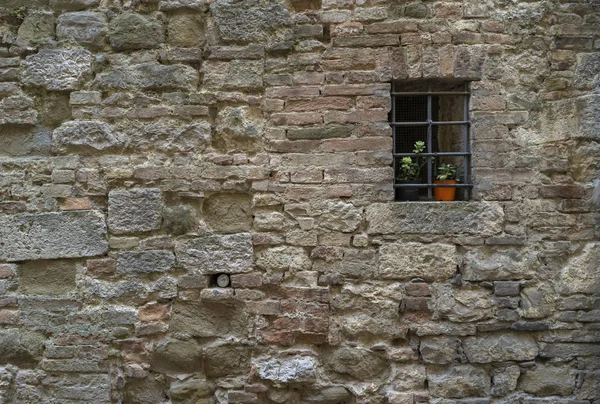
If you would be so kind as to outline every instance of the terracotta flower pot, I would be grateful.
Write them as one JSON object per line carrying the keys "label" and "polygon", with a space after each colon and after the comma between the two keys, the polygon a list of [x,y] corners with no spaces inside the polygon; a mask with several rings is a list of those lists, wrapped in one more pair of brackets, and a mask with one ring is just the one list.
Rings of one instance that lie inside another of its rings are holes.
{"label": "terracotta flower pot", "polygon": [[[435,200],[440,201],[451,201],[455,200],[456,192],[456,187],[440,187],[438,188],[434,188],[434,194]],[[458,180],[452,179],[454,180],[434,180],[434,184],[456,184]]]}

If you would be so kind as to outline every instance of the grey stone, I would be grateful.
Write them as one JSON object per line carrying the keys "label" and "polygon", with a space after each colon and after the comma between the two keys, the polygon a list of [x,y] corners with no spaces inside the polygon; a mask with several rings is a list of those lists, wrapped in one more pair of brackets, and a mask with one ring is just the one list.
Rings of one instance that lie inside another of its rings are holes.
{"label": "grey stone", "polygon": [[192,13],[188,12],[183,14],[175,14],[169,18],[168,29],[167,43],[172,46],[185,47],[203,47],[206,41],[205,34],[205,26],[204,15],[201,13]]}
{"label": "grey stone", "polygon": [[[487,236],[499,233],[502,229],[502,223],[504,219],[504,213],[501,204],[490,202],[456,202],[444,203],[410,202],[408,203],[374,203],[366,208],[366,218],[368,223],[367,232],[371,234],[417,233],[430,234],[473,234],[481,236]],[[431,220],[434,216],[436,220]]]}
{"label": "grey stone", "polygon": [[163,378],[158,375],[150,374],[149,376],[142,379],[131,379],[127,381],[123,390],[123,402],[135,404],[159,404],[163,402],[165,398],[165,387]]}
{"label": "grey stone", "polygon": [[494,313],[495,307],[491,292],[477,288],[454,288],[450,285],[446,284],[432,284],[433,304],[433,319],[438,320],[443,319],[447,319],[454,322],[465,322],[476,321],[491,318]]}
{"label": "grey stone", "polygon": [[283,2],[268,0],[218,0],[209,5],[220,36],[224,41],[241,42],[264,42],[281,39],[285,37],[286,32],[281,32],[282,28],[289,28],[292,22],[290,11]]}
{"label": "grey stone", "polygon": [[100,4],[100,0],[50,0],[50,5],[52,9],[65,10],[74,11],[83,10],[96,7]]}
{"label": "grey stone", "polygon": [[24,330],[10,329],[4,329],[0,331],[0,364],[4,365],[9,364],[13,364],[18,366],[27,368],[36,366],[41,359],[44,351],[44,344],[46,339],[43,334]]}
{"label": "grey stone", "polygon": [[426,244],[411,242],[406,243],[392,244],[387,244],[380,247],[380,254],[379,277],[387,279],[409,280],[416,277],[421,278],[427,281],[442,281],[450,279],[456,272],[456,246],[449,244],[442,244],[438,243]]}
{"label": "grey stone", "polygon": [[63,49],[45,49],[36,54],[28,56],[24,63],[24,70],[21,79],[24,85],[39,86],[51,91],[59,91],[76,90],[91,76],[92,72],[93,56],[89,51],[78,49],[71,50]]}
{"label": "grey stone", "polygon": [[521,316],[528,319],[533,319],[544,318],[550,315],[554,310],[554,304],[553,299],[549,297],[553,294],[553,290],[547,285],[540,284],[538,285],[524,288],[521,292],[520,313]]}
{"label": "grey stone", "polygon": [[468,337],[463,342],[463,348],[466,355],[470,362],[475,363],[503,362],[504,361],[524,361],[534,359],[538,353],[538,346],[534,339],[531,335],[520,333],[513,333],[501,332],[478,337]]}
{"label": "grey stone", "polygon": [[56,32],[58,39],[62,41],[73,41],[80,45],[90,49],[101,49],[104,45],[106,37],[108,34],[108,21],[104,13],[96,12],[71,12],[62,14],[58,17]]}
{"label": "grey stone", "polygon": [[308,392],[304,391],[302,395],[302,402],[310,404],[336,404],[347,401],[351,399],[352,395],[346,388],[339,386],[333,386],[331,387],[326,387],[314,392],[310,391]]}
{"label": "grey stone", "polygon": [[161,227],[162,213],[162,198],[160,189],[150,188],[138,188],[129,190],[121,189],[116,189],[109,192],[108,225],[111,232],[115,234],[125,234],[157,230]]}
{"label": "grey stone", "polygon": [[211,126],[209,122],[200,121],[188,125],[180,126],[178,122],[167,120],[160,120],[152,123],[130,123],[121,130],[126,134],[128,141],[128,147],[134,150],[155,150],[173,152],[187,152],[193,150],[196,152],[201,152],[211,145]]}
{"label": "grey stone", "polygon": [[194,91],[199,83],[199,75],[197,70],[189,66],[180,64],[170,65],[163,65],[153,62],[124,67],[117,67],[107,72],[98,74],[94,82],[95,86],[101,89],[112,90],[129,90],[138,89],[163,91],[174,90]]}
{"label": "grey stone", "polygon": [[12,97],[8,97],[0,100],[0,125],[35,125],[38,121],[38,112],[34,109],[35,103],[33,99],[23,96],[14,96]]}
{"label": "grey stone", "polygon": [[335,138],[343,138],[351,136],[354,128],[353,126],[333,126],[335,127],[317,128],[295,128],[287,130],[287,138],[291,140],[307,139],[307,140]]}
{"label": "grey stone", "polygon": [[0,216],[0,261],[17,261],[41,259],[70,258],[102,255],[108,250],[108,246],[104,216],[101,212],[93,211],[72,211],[70,212],[57,212],[51,213],[6,215]]}
{"label": "grey stone", "polygon": [[162,11],[172,11],[181,9],[202,10],[208,6],[206,0],[160,0],[159,9]]}
{"label": "grey stone", "polygon": [[326,354],[324,360],[326,367],[335,373],[348,375],[357,380],[364,381],[382,379],[388,376],[390,371],[389,365],[385,358],[379,353],[357,347],[342,347]]}
{"label": "grey stone", "polygon": [[38,260],[26,262],[19,266],[19,291],[24,294],[59,295],[65,294],[75,290],[76,284],[77,262],[70,260]]}
{"label": "grey stone", "polygon": [[281,383],[313,383],[316,378],[316,369],[317,365],[314,359],[310,357],[295,356],[297,357],[288,357],[272,359],[262,363],[259,368],[258,374],[261,379],[274,381]]}
{"label": "grey stone", "polygon": [[156,48],[165,41],[165,36],[164,29],[160,23],[155,20],[139,14],[130,12],[126,12],[119,15],[110,22],[110,38],[111,46],[118,50],[132,50]]}
{"label": "grey stone", "polygon": [[424,362],[434,364],[446,364],[454,362],[458,357],[458,351],[460,340],[455,337],[440,336],[438,337],[426,337],[421,340],[420,348],[420,352]]}
{"label": "grey stone", "polygon": [[428,373],[429,389],[431,396],[436,397],[453,398],[476,397],[485,397],[489,395],[491,386],[490,377],[485,369],[476,367],[469,365],[455,365],[450,368],[436,367],[428,368]]}
{"label": "grey stone", "polygon": [[564,264],[560,271],[560,280],[558,285],[560,293],[568,295],[580,293],[587,294],[593,294],[600,290],[600,270],[597,263],[600,262],[600,243],[594,242],[585,245],[573,256]]}
{"label": "grey stone", "polygon": [[175,258],[172,252],[160,250],[151,250],[149,251],[128,251],[120,252],[117,259],[116,273],[119,275],[123,275],[133,273],[143,273],[166,272],[171,270],[175,264]]}
{"label": "grey stone", "polygon": [[35,47],[44,45],[51,41],[54,37],[55,27],[55,18],[53,12],[41,11],[35,11],[28,14],[19,27],[16,44],[25,47],[30,46]]}
{"label": "grey stone", "polygon": [[573,83],[576,88],[581,89],[587,89],[592,90],[600,86],[600,54],[596,53],[578,53],[576,57],[576,62],[575,73]]}
{"label": "grey stone", "polygon": [[346,232],[352,232],[357,229],[363,219],[362,209],[355,207],[353,204],[340,201],[332,201],[328,200],[311,205],[311,216],[316,216],[318,225],[323,228],[335,231]]}
{"label": "grey stone", "polygon": [[246,232],[252,229],[252,210],[250,198],[247,194],[236,194],[216,193],[207,198],[203,204],[203,215],[206,222],[212,230],[227,233]]}
{"label": "grey stone", "polygon": [[216,148],[226,151],[233,150],[251,152],[255,150],[263,131],[264,124],[256,117],[257,111],[246,107],[225,107],[219,111],[217,118],[216,132],[213,143]]}
{"label": "grey stone", "polygon": [[253,255],[252,236],[248,233],[238,233],[240,234],[224,235],[210,234],[196,238],[182,241],[177,243],[175,251],[179,264],[189,270],[202,274],[207,274],[224,272],[229,273],[243,273],[252,271],[253,267]]}
{"label": "grey stone", "polygon": [[484,46],[476,45],[461,45],[456,48],[454,59],[454,77],[469,80],[477,80],[481,79],[485,61],[486,51]]}
{"label": "grey stone", "polygon": [[198,343],[193,340],[185,341],[169,338],[159,342],[151,358],[150,363],[153,369],[160,372],[175,373],[190,373],[202,370],[202,350]]}
{"label": "grey stone", "polygon": [[600,400],[600,371],[588,371],[583,373],[583,382],[581,386],[577,392],[577,398],[582,399],[596,400]]}
{"label": "grey stone", "polygon": [[576,372],[566,366],[549,366],[538,364],[535,368],[527,370],[523,376],[519,379],[519,388],[527,393],[533,394],[539,396],[551,396],[555,395],[562,396],[567,396],[572,394],[575,387]]}
{"label": "grey stone", "polygon": [[317,270],[328,275],[341,275],[347,277],[371,277],[375,275],[380,256],[374,251],[370,250],[344,249],[342,259],[330,262],[321,260],[313,262],[313,270]]}
{"label": "grey stone", "polygon": [[557,358],[570,360],[574,357],[585,356],[596,356],[600,355],[600,345],[589,343],[553,343],[549,344],[540,344],[540,351],[539,355],[544,358]]}
{"label": "grey stone", "polygon": [[99,121],[69,121],[64,123],[54,130],[52,138],[52,148],[55,153],[62,153],[77,152],[81,154],[97,154],[98,152],[115,150],[125,145],[124,135],[116,131],[107,123]]}
{"label": "grey stone", "polygon": [[221,337],[224,335],[238,337],[242,337],[246,335],[247,331],[247,319],[242,305],[212,303],[214,302],[176,302],[173,307],[172,312],[172,318],[170,322],[170,331],[177,336],[206,338],[207,337]]}
{"label": "grey stone", "polygon": [[196,210],[192,207],[188,205],[178,205],[176,206],[166,208],[163,214],[163,224],[166,232],[175,236],[182,235],[195,230],[198,228],[198,220]]}
{"label": "grey stone", "polygon": [[169,394],[171,401],[175,404],[194,404],[198,402],[203,402],[200,399],[212,396],[216,388],[213,382],[207,380],[191,379],[181,381],[175,381],[170,385]]}
{"label": "grey stone", "polygon": [[206,348],[204,352],[204,356],[205,372],[208,377],[213,378],[225,377],[226,376],[244,375],[250,372],[252,351],[251,347],[238,345],[221,345]]}
{"label": "grey stone", "polygon": [[248,90],[246,91],[261,90],[263,86],[264,61],[260,60],[234,60],[229,62],[213,61],[209,61],[204,64],[202,68],[204,75],[203,86],[210,89],[229,90]]}
{"label": "grey stone", "polygon": [[256,260],[256,265],[260,268],[270,271],[296,271],[309,270],[312,264],[307,253],[302,247],[284,246],[280,246],[278,247],[273,247],[257,253]]}
{"label": "grey stone", "polygon": [[491,394],[494,396],[504,396],[515,390],[517,386],[517,382],[520,375],[520,370],[519,366],[509,366],[507,368],[495,371],[492,381],[493,381]]}
{"label": "grey stone", "polygon": [[540,266],[537,256],[533,253],[519,248],[504,248],[504,249],[485,247],[470,249],[463,257],[462,276],[464,280],[473,281],[511,280],[530,279],[536,273]]}

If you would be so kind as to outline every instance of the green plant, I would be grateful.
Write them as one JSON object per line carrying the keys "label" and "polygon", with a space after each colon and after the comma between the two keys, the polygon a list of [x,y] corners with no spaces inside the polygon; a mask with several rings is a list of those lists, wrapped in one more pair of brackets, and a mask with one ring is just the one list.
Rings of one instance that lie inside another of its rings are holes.
{"label": "green plant", "polygon": [[[406,156],[401,159],[397,168],[397,180],[402,181],[410,181],[417,180],[421,178],[421,171],[423,167],[427,162],[430,158],[419,156],[415,156],[414,161],[412,157]],[[421,141],[417,141],[414,145],[413,153],[418,154],[425,152],[425,142]]]}
{"label": "green plant", "polygon": [[448,163],[441,163],[436,170],[436,178],[439,180],[452,180],[457,178],[458,166]]}

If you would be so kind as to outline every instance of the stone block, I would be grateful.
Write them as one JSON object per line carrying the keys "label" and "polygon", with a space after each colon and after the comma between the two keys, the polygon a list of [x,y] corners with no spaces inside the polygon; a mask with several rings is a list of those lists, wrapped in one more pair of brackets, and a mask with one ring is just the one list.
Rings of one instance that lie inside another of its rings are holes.
{"label": "stone block", "polygon": [[566,295],[581,293],[586,294],[593,294],[598,292],[600,285],[600,269],[598,265],[600,261],[600,243],[593,242],[585,245],[573,256],[564,264],[560,271],[559,292]]}
{"label": "stone block", "polygon": [[207,224],[214,231],[229,233],[242,232],[248,232],[252,227],[252,209],[250,197],[244,194],[236,194],[216,193],[207,198],[203,204],[203,215]]}
{"label": "stone block", "polygon": [[420,352],[424,362],[430,364],[444,364],[453,363],[459,357],[458,352],[460,341],[457,337],[440,336],[438,337],[426,337],[421,340],[420,348]]}
{"label": "stone block", "polygon": [[78,49],[44,49],[38,53],[27,57],[24,63],[25,68],[21,77],[22,83],[26,85],[42,87],[50,91],[60,91],[77,90],[92,73],[93,56],[89,51]]}
{"label": "stone block", "polygon": [[116,270],[117,275],[125,275],[135,273],[144,273],[167,272],[171,270],[175,264],[175,258],[172,252],[160,250],[151,250],[149,251],[126,251],[120,252],[117,259]]}
{"label": "stone block", "polygon": [[199,75],[197,70],[189,66],[181,64],[165,65],[159,64],[155,62],[149,62],[123,67],[117,67],[104,73],[98,74],[94,82],[95,87],[105,90],[132,90],[136,89],[164,91],[172,90],[195,91],[199,81]]}
{"label": "stone block", "polygon": [[284,246],[279,247],[272,247],[257,253],[256,260],[256,264],[258,267],[268,271],[284,272],[289,271],[293,272],[307,270],[311,269],[312,264],[307,253],[304,248],[300,247]]}
{"label": "stone block", "polygon": [[285,39],[290,33],[289,27],[292,22],[291,14],[284,2],[276,1],[244,0],[240,1],[224,0],[217,0],[209,6],[221,39],[233,42],[270,42]]}
{"label": "stone block", "polygon": [[213,382],[207,380],[193,379],[189,379],[181,381],[174,381],[171,385],[169,391],[169,396],[174,404],[199,403],[203,402],[201,399],[212,396],[216,388]]}
{"label": "stone block", "polygon": [[[409,203],[374,203],[367,207],[365,211],[368,224],[367,233],[372,234],[416,233],[431,234],[474,234],[480,236],[488,236],[501,232],[504,218],[503,210],[501,204],[490,202],[453,202],[449,203],[421,202]],[[435,216],[435,220],[430,219]]]}
{"label": "stone block", "polygon": [[537,344],[532,336],[524,333],[522,334],[504,332],[497,334],[491,334],[480,337],[468,337],[463,342],[463,348],[466,355],[470,362],[475,363],[482,363],[512,361],[523,361],[532,360],[538,355],[538,348]]}
{"label": "stone block", "polygon": [[63,212],[32,214],[19,214],[7,216],[0,216],[0,261],[17,261],[43,259],[68,258],[102,255],[108,250],[106,227],[103,214],[96,211],[72,211]]}
{"label": "stone block", "polygon": [[83,10],[96,7],[100,4],[100,0],[50,0],[50,6],[52,9],[72,11],[76,11]]}
{"label": "stone block", "polygon": [[330,230],[348,233],[357,229],[363,219],[362,209],[356,207],[351,203],[347,203],[340,201],[332,201],[331,200],[311,204],[311,216],[315,217],[319,227]]}
{"label": "stone block", "polygon": [[42,46],[53,40],[55,29],[55,18],[53,12],[41,11],[35,11],[28,13],[19,27],[16,42],[18,46],[27,47],[29,46],[34,47]]}
{"label": "stone block", "polygon": [[484,46],[476,45],[461,45],[456,48],[454,60],[454,77],[469,80],[479,80],[482,76],[486,53]]}
{"label": "stone block", "polygon": [[237,91],[242,90],[252,91],[261,90],[263,86],[263,82],[264,64],[262,60],[247,60],[241,59],[239,60],[233,60],[229,62],[215,61],[209,61],[204,63],[201,70],[204,74],[203,86],[210,89],[217,90],[233,90]]}
{"label": "stone block", "polygon": [[36,366],[41,359],[44,351],[44,344],[46,339],[43,334],[24,330],[12,329],[4,329],[0,331],[0,365],[12,364],[21,367],[27,368]]}
{"label": "stone block", "polygon": [[528,279],[532,278],[539,268],[539,262],[536,255],[520,248],[501,248],[479,247],[480,248],[471,249],[463,256],[462,275],[464,280],[472,281],[515,280]]}
{"label": "stone block", "polygon": [[24,263],[19,266],[19,289],[20,293],[32,295],[62,295],[76,290],[76,276],[78,265],[76,261],[70,260],[37,260]]}
{"label": "stone block", "polygon": [[317,365],[315,360],[311,357],[293,356],[283,358],[271,359],[260,364],[258,374],[261,379],[274,381],[280,383],[313,383],[316,379],[316,371]]}
{"label": "stone block", "polygon": [[211,274],[223,272],[230,273],[243,273],[252,271],[253,263],[253,251],[252,238],[249,233],[238,233],[240,234],[223,235],[210,234],[200,237],[179,242],[176,245],[175,251],[179,264],[190,271],[202,274]]}
{"label": "stone block", "polygon": [[170,17],[168,21],[168,28],[167,43],[172,46],[185,47],[203,47],[206,41],[205,34],[205,23],[203,14],[199,13],[197,14],[188,12],[184,14],[175,14]]}
{"label": "stone block", "polygon": [[485,369],[469,365],[457,365],[450,368],[440,367],[428,367],[428,372],[429,389],[431,396],[435,397],[454,398],[477,397],[484,397],[489,396],[491,384],[490,376]]}
{"label": "stone block", "polygon": [[343,402],[347,402],[352,398],[352,394],[344,387],[340,386],[332,386],[323,388],[317,391],[303,391],[302,397],[302,401],[308,404],[330,404]]}
{"label": "stone block", "polygon": [[229,377],[237,375],[245,375],[250,371],[251,365],[252,348],[248,346],[234,345],[221,345],[209,347],[204,350],[204,362],[206,375],[210,378]]}
{"label": "stone block", "polygon": [[330,261],[331,252],[326,249],[318,248],[315,256],[315,249],[313,249],[313,258],[325,258],[325,261],[317,261],[313,263],[313,269],[323,273],[327,276],[332,276],[337,277],[340,275],[344,277],[361,278],[370,278],[374,276],[377,270],[377,265],[379,261],[379,256],[375,251],[365,250],[347,249],[343,250],[343,257],[339,260]]}
{"label": "stone block", "polygon": [[159,342],[149,361],[153,369],[160,372],[171,373],[192,373],[202,370],[202,350],[199,344],[193,340],[187,340],[187,341],[168,338]]}
{"label": "stone block", "polygon": [[519,388],[525,392],[538,396],[571,396],[575,387],[576,371],[566,366],[549,366],[538,364],[535,368],[527,370],[523,376],[519,379]]}
{"label": "stone block", "polygon": [[128,12],[119,15],[110,22],[110,42],[112,47],[118,50],[132,50],[156,48],[165,41],[165,34],[164,29],[158,21],[140,14]]}
{"label": "stone block", "polygon": [[183,302],[179,301],[173,305],[171,321],[170,322],[170,330],[175,336],[190,337],[199,337],[203,338],[212,337],[221,337],[224,335],[238,337],[244,337],[247,333],[247,320],[243,306],[234,304],[225,304],[210,302]]}
{"label": "stone block", "polygon": [[123,189],[116,189],[109,192],[108,223],[109,230],[114,234],[126,234],[158,230],[161,226],[163,203],[160,189],[150,188],[138,188],[129,190]]}
{"label": "stone block", "polygon": [[516,389],[517,385],[517,381],[521,374],[519,366],[512,366],[508,366],[508,367],[504,369],[498,369],[494,371],[494,375],[492,379],[493,383],[491,394],[494,396],[504,396],[512,392]]}
{"label": "stone block", "polygon": [[106,38],[108,34],[108,21],[104,13],[96,12],[85,12],[71,12],[62,14],[58,17],[56,30],[57,38],[61,41],[73,41],[78,44],[89,49],[96,50],[100,49],[104,46]]}
{"label": "stone block", "polygon": [[449,319],[454,322],[464,322],[477,321],[490,318],[494,315],[495,305],[491,292],[486,290],[475,287],[469,288],[454,288],[448,284],[432,284],[433,306],[433,320]]}
{"label": "stone block", "polygon": [[125,142],[124,136],[120,133],[114,130],[111,126],[104,122],[98,121],[87,121],[71,121],[65,122],[59,127],[54,130],[52,138],[52,149],[57,153],[77,152],[81,154],[88,154],[114,150],[123,146]]}
{"label": "stone block", "polygon": [[390,368],[386,359],[379,353],[366,349],[355,347],[341,347],[324,354],[324,362],[326,367],[332,372],[349,376],[356,380],[362,381],[379,380],[387,377],[390,372]]}
{"label": "stone block", "polygon": [[456,246],[449,244],[442,244],[438,243],[428,244],[408,242],[407,243],[387,244],[380,247],[380,259],[378,276],[385,279],[409,280],[413,278],[421,278],[427,281],[442,281],[450,279],[455,274],[457,269],[456,260]]}

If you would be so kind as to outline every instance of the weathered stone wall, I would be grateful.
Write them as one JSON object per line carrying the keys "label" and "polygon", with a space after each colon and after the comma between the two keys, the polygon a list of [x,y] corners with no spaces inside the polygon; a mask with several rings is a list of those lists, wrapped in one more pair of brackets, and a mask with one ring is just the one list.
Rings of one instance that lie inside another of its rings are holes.
{"label": "weathered stone wall", "polygon": [[[590,201],[600,169],[600,5],[597,0],[494,1],[308,0],[1,0],[0,19],[0,403],[430,403],[600,404],[600,237],[598,209]],[[389,112],[391,80],[426,78],[472,80],[474,190],[472,201],[441,203],[393,203]],[[215,286],[215,274],[231,274],[232,287],[222,289]]]}

